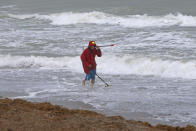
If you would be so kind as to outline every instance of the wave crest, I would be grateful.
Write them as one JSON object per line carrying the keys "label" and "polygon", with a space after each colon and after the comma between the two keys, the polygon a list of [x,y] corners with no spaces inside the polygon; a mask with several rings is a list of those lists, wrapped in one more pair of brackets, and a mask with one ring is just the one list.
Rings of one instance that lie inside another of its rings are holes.
{"label": "wave crest", "polygon": [[[178,77],[182,78],[195,79],[196,77],[196,61],[186,61],[188,62],[180,61],[156,59],[154,59],[145,57],[125,56],[112,56],[106,55],[98,59],[97,57],[97,61],[98,65],[97,68],[98,72],[104,73],[107,74],[122,74],[127,75],[131,74],[144,75],[152,75],[166,77]],[[24,68],[49,68],[53,69],[62,68],[68,69],[74,72],[84,73],[83,72],[83,70],[81,62],[79,56],[73,57],[69,56],[61,57],[57,57],[35,56],[18,56],[4,55],[0,55],[0,68],[17,68],[15,69]]]}
{"label": "wave crest", "polygon": [[36,19],[43,20],[51,21],[51,24],[56,25],[62,25],[81,24],[100,24],[117,25],[125,27],[137,28],[144,27],[154,27],[173,26],[196,26],[196,16],[184,15],[180,13],[174,14],[170,14],[163,16],[150,16],[146,14],[142,15],[136,15],[118,16],[101,12],[94,11],[92,12],[77,13],[69,12],[60,13],[45,15],[35,14],[23,15],[19,15],[9,14],[9,18],[10,17],[18,19],[27,19],[32,18]]}

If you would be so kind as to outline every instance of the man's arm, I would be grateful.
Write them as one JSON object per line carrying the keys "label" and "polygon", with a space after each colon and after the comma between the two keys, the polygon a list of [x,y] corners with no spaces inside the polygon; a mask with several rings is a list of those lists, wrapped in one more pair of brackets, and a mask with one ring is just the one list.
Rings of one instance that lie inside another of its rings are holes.
{"label": "man's arm", "polygon": [[102,53],[99,47],[98,46],[94,47],[96,48],[96,55],[99,57],[103,56],[102,55]]}

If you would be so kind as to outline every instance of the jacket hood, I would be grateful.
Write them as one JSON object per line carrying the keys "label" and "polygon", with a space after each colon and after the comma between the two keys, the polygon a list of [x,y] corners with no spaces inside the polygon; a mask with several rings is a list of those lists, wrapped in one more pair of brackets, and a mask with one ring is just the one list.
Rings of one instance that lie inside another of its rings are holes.
{"label": "jacket hood", "polygon": [[89,41],[89,43],[88,47],[95,46],[96,46],[96,45],[95,41]]}

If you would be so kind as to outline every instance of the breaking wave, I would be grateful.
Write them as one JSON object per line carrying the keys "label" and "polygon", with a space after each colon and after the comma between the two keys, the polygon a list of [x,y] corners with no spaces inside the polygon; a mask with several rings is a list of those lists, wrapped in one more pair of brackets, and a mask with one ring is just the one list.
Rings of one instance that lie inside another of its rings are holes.
{"label": "breaking wave", "polygon": [[21,19],[31,19],[46,20],[51,22],[51,24],[56,25],[63,25],[82,24],[100,24],[117,25],[125,27],[137,28],[144,27],[154,27],[173,26],[196,26],[196,16],[184,15],[180,13],[174,14],[170,14],[163,16],[150,16],[146,14],[142,15],[135,15],[119,16],[111,14],[109,14],[101,12],[94,11],[92,12],[78,13],[68,12],[60,13],[45,15],[35,14],[23,15],[9,14],[8,16],[12,18]]}
{"label": "breaking wave", "polygon": [[[175,77],[191,79],[195,79],[196,77],[196,61],[186,61],[188,62],[180,61],[156,59],[155,59],[144,57],[139,57],[124,55],[126,56],[112,56],[106,55],[100,58],[97,58],[98,68],[97,66],[97,71],[101,73],[110,74],[123,74],[127,75],[131,74],[144,75],[152,75],[166,77]],[[24,68],[49,68],[53,69],[62,68],[68,69],[74,72],[84,73],[83,72],[83,70],[79,56],[71,57],[72,56],[58,57],[34,56],[18,56],[4,55],[0,55],[0,68],[17,68],[15,69]]]}

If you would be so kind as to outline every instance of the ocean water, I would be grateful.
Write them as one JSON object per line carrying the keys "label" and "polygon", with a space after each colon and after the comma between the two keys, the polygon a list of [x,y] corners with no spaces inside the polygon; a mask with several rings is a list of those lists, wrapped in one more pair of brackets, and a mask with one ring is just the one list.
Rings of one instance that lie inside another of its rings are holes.
{"label": "ocean water", "polygon": [[[54,1],[50,0],[0,0],[0,96],[12,98],[20,98],[38,102],[48,101],[54,104],[59,104],[71,108],[77,108],[93,110],[109,115],[121,115],[127,119],[131,119],[148,121],[154,124],[158,123],[183,126],[187,124],[192,124],[196,126],[196,44],[196,0],[190,0],[124,0],[120,1],[114,0],[101,0],[97,1],[93,0],[58,0]],[[80,59],[80,55],[90,40],[95,40],[98,45],[116,44],[112,47],[101,48],[103,55],[101,58],[96,58],[97,62],[97,72],[106,82],[112,86],[106,88],[100,79],[96,77],[96,84],[94,89],[87,86],[83,87],[81,83],[85,76]]]}

